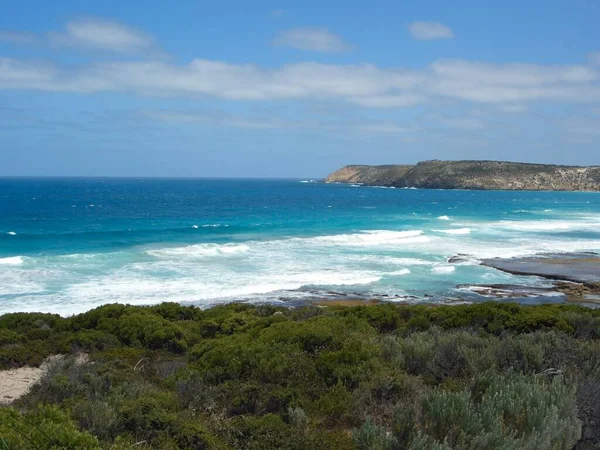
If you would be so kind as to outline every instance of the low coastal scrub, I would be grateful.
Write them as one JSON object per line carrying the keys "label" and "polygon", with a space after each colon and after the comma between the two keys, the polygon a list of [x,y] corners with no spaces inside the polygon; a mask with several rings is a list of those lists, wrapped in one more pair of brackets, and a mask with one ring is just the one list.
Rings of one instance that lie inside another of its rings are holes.
{"label": "low coastal scrub", "polygon": [[333,449],[382,450],[395,449],[592,449],[600,447],[600,432],[598,428],[600,383],[600,311],[571,305],[523,306],[501,303],[433,307],[386,304],[352,307],[313,307],[291,308],[234,304],[205,310],[168,303],[152,307],[109,305],[69,318],[48,314],[8,314],[0,317],[0,364],[3,369],[39,364],[54,355],[41,382],[9,408],[0,408],[0,449]]}

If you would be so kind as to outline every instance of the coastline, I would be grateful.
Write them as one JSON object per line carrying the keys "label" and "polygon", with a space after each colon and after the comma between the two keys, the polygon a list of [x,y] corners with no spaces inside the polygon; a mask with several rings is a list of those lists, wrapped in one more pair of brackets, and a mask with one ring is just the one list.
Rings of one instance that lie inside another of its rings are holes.
{"label": "coastline", "polygon": [[420,162],[414,165],[384,165],[380,166],[358,165],[349,165],[335,171],[325,178],[326,182],[360,183],[366,185],[377,185],[401,187],[414,187],[430,189],[452,189],[457,188],[473,190],[492,190],[561,191],[600,191],[600,166],[573,166],[524,163],[505,161],[466,160],[431,160]]}

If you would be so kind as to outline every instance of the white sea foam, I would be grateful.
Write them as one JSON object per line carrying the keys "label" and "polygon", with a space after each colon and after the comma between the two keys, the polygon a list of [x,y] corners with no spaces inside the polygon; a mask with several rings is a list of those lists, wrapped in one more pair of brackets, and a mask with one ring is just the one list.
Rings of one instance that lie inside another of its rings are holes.
{"label": "white sea foam", "polygon": [[406,268],[402,269],[387,273],[387,275],[399,276],[403,275],[407,275],[411,273],[410,269]]}
{"label": "white sea foam", "polygon": [[450,217],[446,215],[443,215],[438,217],[439,220],[443,220],[447,221],[450,220]]}
{"label": "white sea foam", "polygon": [[111,302],[145,305],[155,304],[167,301],[207,304],[247,299],[268,294],[274,296],[305,287],[348,286],[366,285],[379,281],[382,276],[362,271],[328,271],[293,273],[276,272],[263,276],[229,272],[221,273],[218,279],[213,275],[209,277],[207,273],[199,272],[200,277],[190,276],[177,279],[166,279],[154,278],[146,274],[128,270],[119,270],[100,277],[95,277],[83,282],[73,283],[60,292],[47,294],[43,303],[39,303],[39,298],[27,295],[34,290],[23,291],[19,303],[3,304],[3,312],[26,311],[56,312],[60,314],[67,315],[85,311],[105,303],[109,298]]}
{"label": "white sea foam", "polygon": [[392,231],[388,230],[367,230],[359,233],[334,235],[328,236],[322,236],[306,239],[324,243],[329,243],[341,245],[348,245],[373,246],[386,244],[391,245],[401,243],[406,244],[420,242],[429,242],[428,236],[422,236],[423,230]]}
{"label": "white sea foam", "polygon": [[166,257],[167,258],[179,257],[188,258],[200,258],[210,256],[214,256],[233,255],[246,252],[251,248],[247,245],[243,244],[199,244],[190,246],[148,250],[146,253],[151,256],[162,258]]}
{"label": "white sea foam", "polygon": [[452,273],[455,271],[455,267],[451,265],[437,265],[439,266],[434,266],[431,270],[432,273],[441,274],[447,274]]}
{"label": "white sea foam", "polygon": [[[26,257],[23,263],[16,259],[0,259],[0,305],[0,313],[12,311],[44,311],[68,314],[84,311],[107,302],[150,304],[164,301],[195,302],[204,305],[233,300],[287,297],[313,292],[325,292],[336,286],[335,291],[350,293],[401,295],[431,288],[451,290],[458,282],[514,282],[514,276],[485,268],[460,264],[460,269],[454,276],[455,265],[445,262],[456,254],[469,254],[473,260],[495,257],[527,256],[545,252],[600,251],[600,239],[578,238],[568,233],[541,234],[532,226],[545,221],[527,221],[463,222],[462,218],[457,228],[427,232],[418,229],[402,230],[383,229],[317,236],[245,241],[225,244],[205,243],[195,245],[136,247],[118,252]],[[577,230],[600,223],[600,215],[587,214],[547,221],[568,223]],[[514,224],[525,224],[525,230],[514,229]],[[433,277],[437,280],[430,285],[426,282]],[[439,228],[447,226],[434,220]],[[478,231],[467,234],[466,229]],[[423,224],[424,229],[434,228]]]}
{"label": "white sea foam", "polygon": [[457,229],[433,230],[433,231],[447,234],[458,235],[464,235],[472,233],[470,228],[455,228]]}
{"label": "white sea foam", "polygon": [[18,266],[24,263],[24,257],[20,256],[13,256],[15,257],[10,257],[0,258],[0,265]]}
{"label": "white sea foam", "polygon": [[492,223],[487,226],[492,228],[514,231],[531,232],[556,232],[579,231],[600,231],[600,220],[596,218],[590,218],[582,220],[545,220],[523,221],[501,221]]}
{"label": "white sea foam", "polygon": [[13,231],[10,231],[5,234],[7,234],[13,236],[17,235],[17,233]]}
{"label": "white sea foam", "polygon": [[[432,261],[428,261],[423,259],[415,258],[391,257],[384,257],[382,261],[400,265],[417,266],[423,265],[426,266],[436,264]],[[378,256],[373,257],[378,260],[382,260],[382,257]]]}

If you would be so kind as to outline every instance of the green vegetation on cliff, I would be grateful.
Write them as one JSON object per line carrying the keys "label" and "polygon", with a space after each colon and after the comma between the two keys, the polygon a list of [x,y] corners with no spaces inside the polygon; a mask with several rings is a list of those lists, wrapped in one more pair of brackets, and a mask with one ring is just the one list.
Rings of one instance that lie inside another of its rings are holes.
{"label": "green vegetation on cliff", "polygon": [[384,186],[447,189],[539,190],[600,191],[600,166],[588,167],[566,166],[495,161],[422,161],[414,166],[404,165],[393,165],[377,166],[357,165],[347,166],[334,172],[326,178],[325,182],[355,183]]}
{"label": "green vegetation on cliff", "polygon": [[475,305],[430,307],[387,304],[353,307],[316,307],[288,308],[235,304],[204,310],[172,304],[144,307],[109,305],[69,318],[46,314],[8,314],[0,317],[0,363],[4,369],[40,363],[52,354],[67,355],[54,361],[40,383],[11,407],[0,409],[0,448],[15,449],[345,449],[591,449],[600,444],[598,425],[600,382],[600,311],[570,305],[520,306],[514,304],[484,303]]}

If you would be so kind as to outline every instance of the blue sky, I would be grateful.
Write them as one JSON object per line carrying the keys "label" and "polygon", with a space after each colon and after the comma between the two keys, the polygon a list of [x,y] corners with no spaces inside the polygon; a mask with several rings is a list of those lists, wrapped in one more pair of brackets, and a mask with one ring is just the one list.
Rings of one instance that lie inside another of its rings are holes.
{"label": "blue sky", "polygon": [[0,175],[320,177],[345,164],[413,163],[425,159],[495,159],[568,164],[600,164],[600,3],[596,0],[545,0],[483,2],[471,0],[401,1],[220,1],[58,1],[48,2],[23,0],[2,5],[0,30]]}

